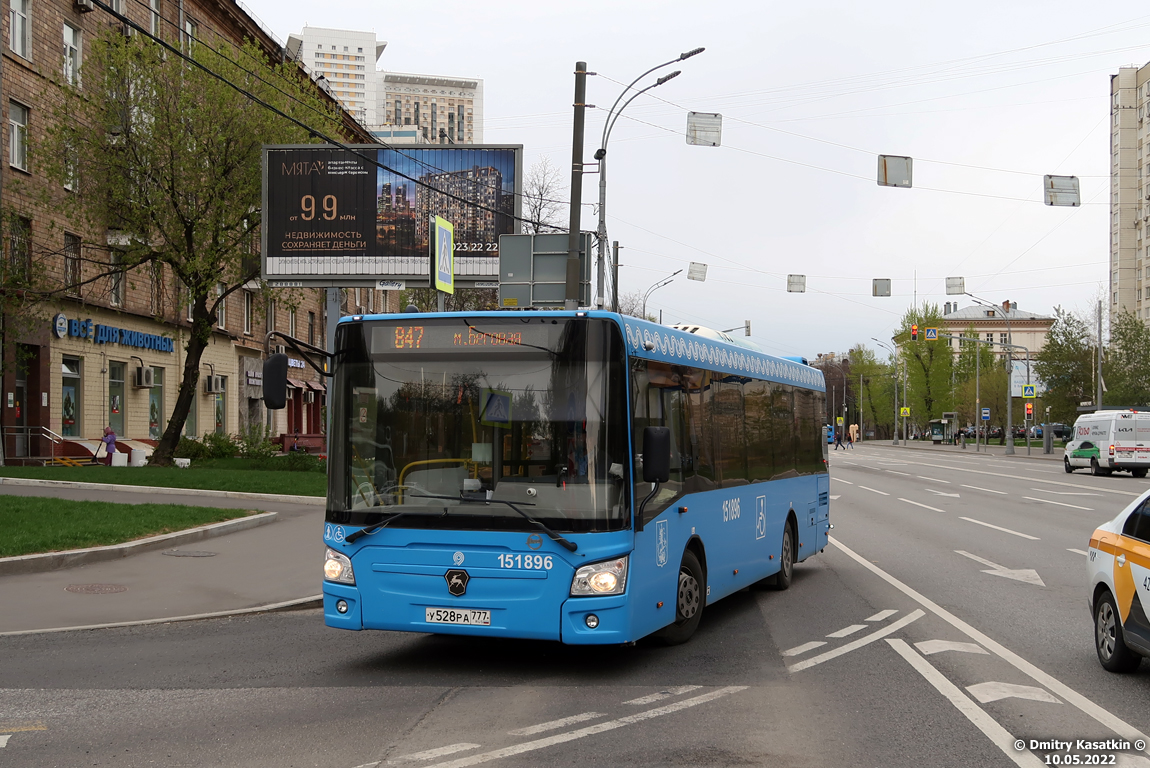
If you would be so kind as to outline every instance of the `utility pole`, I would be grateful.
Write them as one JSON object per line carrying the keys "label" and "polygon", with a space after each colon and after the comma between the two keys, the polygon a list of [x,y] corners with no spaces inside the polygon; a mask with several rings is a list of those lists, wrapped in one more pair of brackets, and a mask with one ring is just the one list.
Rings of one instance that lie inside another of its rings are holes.
{"label": "utility pole", "polygon": [[1102,406],[1103,390],[1102,367],[1102,302],[1099,300],[1097,314],[1097,379],[1096,410],[1101,410]]}
{"label": "utility pole", "polygon": [[612,275],[612,312],[619,313],[619,288],[618,279],[619,257],[619,251],[620,247],[618,241],[613,241],[613,248]]}
{"label": "utility pole", "polygon": [[578,309],[581,272],[579,261],[581,233],[580,228],[583,164],[583,155],[587,66],[586,62],[576,62],[575,75],[574,109],[569,230],[568,258],[566,263],[565,310]]}

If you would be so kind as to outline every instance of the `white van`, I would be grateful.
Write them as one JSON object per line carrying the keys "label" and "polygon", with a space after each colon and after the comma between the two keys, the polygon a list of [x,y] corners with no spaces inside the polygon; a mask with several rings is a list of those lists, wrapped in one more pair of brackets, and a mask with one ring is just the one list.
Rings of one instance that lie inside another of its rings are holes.
{"label": "white van", "polygon": [[1150,464],[1150,412],[1127,410],[1097,411],[1080,416],[1075,424],[1072,439],[1066,446],[1064,454],[1064,465],[1067,472],[1072,472],[1077,467],[1089,467],[1094,475],[1108,475],[1113,471],[1128,471],[1135,477],[1146,477]]}

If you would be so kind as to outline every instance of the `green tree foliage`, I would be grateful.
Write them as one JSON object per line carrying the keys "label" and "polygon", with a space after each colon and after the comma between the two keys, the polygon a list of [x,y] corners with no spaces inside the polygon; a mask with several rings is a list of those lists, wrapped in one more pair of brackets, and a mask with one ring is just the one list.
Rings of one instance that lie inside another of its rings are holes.
{"label": "green tree foliage", "polygon": [[1055,319],[1043,348],[1035,357],[1035,373],[1048,387],[1043,403],[1051,408],[1051,420],[1055,422],[1073,423],[1077,417],[1077,408],[1080,402],[1094,400],[1094,369],[1095,349],[1092,345],[1089,325],[1084,320],[1056,306]]}
{"label": "green tree foliage", "polygon": [[254,245],[261,214],[261,145],[312,141],[311,133],[228,86],[231,82],[277,109],[330,136],[340,131],[341,121],[294,64],[270,62],[254,43],[237,50],[223,42],[216,49],[202,42],[190,47],[193,60],[222,76],[222,81],[139,34],[128,38],[111,29],[87,44],[82,88],[65,89],[65,99],[50,122],[42,158],[48,174],[61,182],[78,180],[80,193],[71,201],[75,214],[88,220],[91,231],[118,230],[110,270],[126,271],[157,262],[167,266],[182,285],[180,303],[191,308],[192,321],[182,379],[174,411],[151,462],[168,464],[178,442],[199,378],[201,357],[210,339],[219,302],[259,275]]}
{"label": "green tree foliage", "polygon": [[991,407],[991,424],[1005,426],[1006,416],[1006,386],[1007,376],[1003,364],[994,353],[990,345],[973,341],[980,336],[975,327],[971,325],[959,335],[965,338],[959,340],[958,354],[954,361],[954,378],[955,386],[954,409],[959,415],[960,424],[981,425],[981,407]]}
{"label": "green tree foliage", "polygon": [[[909,309],[904,315],[899,329],[896,335],[902,359],[907,367],[908,397],[907,402],[911,409],[913,423],[921,427],[931,419],[940,418],[942,412],[952,410],[951,383],[951,371],[953,364],[953,355],[950,348],[943,340],[925,341],[925,327],[944,328],[942,312],[937,304],[924,303],[921,307]],[[911,327],[915,323],[919,329],[918,341],[911,340]]]}
{"label": "green tree foliage", "polygon": [[888,439],[892,436],[895,417],[894,388],[894,366],[892,360],[880,361],[875,352],[864,345],[859,344],[850,350],[851,370],[854,387],[857,388],[861,377],[862,386],[860,398],[863,415],[861,428],[874,428],[876,439]]}
{"label": "green tree foliage", "polygon": [[1104,400],[1110,404],[1126,406],[1150,406],[1150,328],[1131,311],[1123,311],[1112,320],[1110,332],[1110,343],[1106,360],[1103,367],[1104,379],[1108,388]]}

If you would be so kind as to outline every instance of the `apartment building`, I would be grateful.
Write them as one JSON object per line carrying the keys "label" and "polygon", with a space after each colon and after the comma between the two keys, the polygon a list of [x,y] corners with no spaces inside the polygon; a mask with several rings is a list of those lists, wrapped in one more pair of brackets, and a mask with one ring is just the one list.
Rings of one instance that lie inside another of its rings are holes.
{"label": "apartment building", "polygon": [[394,72],[379,72],[380,105],[376,109],[381,124],[370,124],[369,129],[381,140],[391,132],[392,137],[388,143],[402,143],[394,133],[415,129],[417,132],[413,143],[450,144],[483,144],[483,83],[482,79],[411,74]]}
{"label": "apartment building", "polygon": [[[998,345],[1012,343],[1028,349],[1032,359],[1043,347],[1055,318],[1019,309],[1016,302],[1005,301],[999,306],[989,306],[976,304],[960,309],[957,302],[945,302],[943,310],[943,326],[939,331],[953,336],[966,335],[972,327],[980,339],[993,343],[992,349],[997,357],[1004,358],[1009,354],[1009,348]],[[960,352],[957,338],[945,340],[955,353]],[[1026,353],[1022,350],[1015,350],[1014,359],[1024,359]]]}
{"label": "apartment building", "polygon": [[1145,234],[1150,222],[1150,97],[1150,63],[1140,68],[1124,67],[1111,77],[1111,155],[1109,297],[1111,317],[1121,311],[1131,311],[1145,321],[1150,319],[1150,238]]}
{"label": "apartment building", "polygon": [[[58,187],[37,169],[36,143],[45,133],[63,83],[79,83],[86,42],[119,21],[84,0],[10,0],[10,12],[2,23],[2,95],[9,115],[6,157],[0,165],[0,199],[6,218],[3,247],[8,264],[38,264],[51,282],[72,287],[23,323],[8,322],[0,412],[6,457],[13,459],[51,455],[91,456],[105,427],[111,426],[121,438],[121,448],[151,449],[167,427],[185,371],[185,346],[191,324],[176,279],[165,265],[149,265],[103,277],[116,258],[117,233],[67,216],[64,198],[82,193],[82,187]],[[235,433],[252,424],[270,424],[277,435],[318,434],[326,385],[303,360],[293,359],[293,404],[286,411],[269,414],[262,406],[261,358],[266,331],[274,329],[323,345],[325,322],[322,292],[308,289],[281,295],[279,307],[256,281],[229,295],[217,313],[215,328],[201,362],[200,381],[184,430],[190,437],[212,432]],[[234,0],[151,0],[143,4],[112,0],[111,6],[172,45],[253,39],[275,61],[284,57],[283,47],[267,29]],[[366,144],[371,136],[345,113],[343,138]]]}
{"label": "apartment building", "polygon": [[379,81],[376,70],[376,63],[388,44],[384,41],[377,41],[374,33],[313,27],[305,27],[301,33],[289,35],[286,50],[290,57],[304,64],[316,81],[321,83],[363,126],[371,126],[379,122],[377,114],[377,89]]}

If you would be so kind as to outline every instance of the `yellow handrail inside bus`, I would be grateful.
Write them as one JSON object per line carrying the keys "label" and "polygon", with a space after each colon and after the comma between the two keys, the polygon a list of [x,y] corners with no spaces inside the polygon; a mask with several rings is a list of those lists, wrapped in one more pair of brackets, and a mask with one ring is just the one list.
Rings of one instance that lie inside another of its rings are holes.
{"label": "yellow handrail inside bus", "polygon": [[399,474],[397,482],[397,491],[399,495],[399,503],[403,504],[403,480],[408,471],[414,467],[437,464],[462,464],[468,469],[471,479],[475,479],[477,476],[478,463],[470,459],[462,458],[457,458],[453,459],[437,459],[416,461],[407,464]]}

